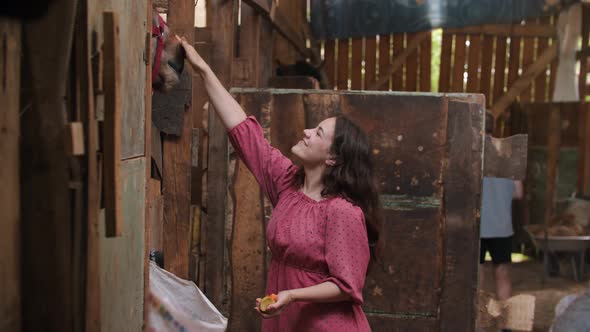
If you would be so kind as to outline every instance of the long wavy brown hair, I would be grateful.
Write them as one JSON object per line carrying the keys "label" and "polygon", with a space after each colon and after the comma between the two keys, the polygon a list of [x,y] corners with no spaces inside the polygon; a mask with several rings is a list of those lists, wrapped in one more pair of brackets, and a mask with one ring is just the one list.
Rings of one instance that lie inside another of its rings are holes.
{"label": "long wavy brown hair", "polygon": [[[337,115],[333,140],[330,152],[337,163],[333,166],[326,167],[322,179],[324,188],[321,194],[325,197],[340,196],[361,208],[364,214],[371,257],[372,261],[379,261],[379,235],[381,228],[381,215],[378,191],[374,179],[372,156],[369,140],[363,130],[346,117]],[[304,168],[300,168],[293,180],[293,185],[299,188],[304,184],[305,176]]]}

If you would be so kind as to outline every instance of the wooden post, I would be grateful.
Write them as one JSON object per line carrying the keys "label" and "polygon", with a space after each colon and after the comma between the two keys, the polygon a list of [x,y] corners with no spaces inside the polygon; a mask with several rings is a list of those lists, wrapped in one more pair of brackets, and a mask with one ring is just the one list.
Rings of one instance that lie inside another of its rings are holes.
{"label": "wooden post", "polygon": [[21,23],[15,20],[0,19],[0,104],[4,110],[0,114],[0,155],[3,161],[3,165],[0,169],[0,210],[4,216],[0,220],[0,264],[3,268],[0,277],[0,331],[21,331],[21,321],[20,272],[21,267],[20,240],[20,203],[19,164],[19,144],[20,126],[19,117],[21,41]]}
{"label": "wooden post", "polygon": [[[165,136],[163,143],[163,173],[164,217],[163,239],[165,268],[179,277],[188,279],[190,231],[191,220],[190,215],[191,203],[190,199],[191,159],[192,131],[193,121],[190,105],[185,105],[185,112],[183,118],[183,127],[181,137]],[[171,29],[180,35],[184,36],[192,43],[194,32],[194,0],[171,0],[169,4],[168,21]],[[188,95],[192,95],[190,74],[184,72],[180,85],[175,88],[185,90]]]}
{"label": "wooden post", "polygon": [[559,157],[561,138],[561,118],[559,106],[555,106],[551,111],[549,119],[549,134],[547,144],[547,185],[545,195],[545,225],[548,226],[549,221],[553,215],[554,211],[554,202],[557,176],[558,172]]}
{"label": "wooden post", "polygon": [[[224,283],[224,276],[225,228],[228,160],[227,156],[228,142],[226,130],[210,104],[208,121],[209,137],[208,168],[207,191],[208,198],[206,230],[207,237],[205,247],[206,251],[205,286],[205,293],[216,307],[226,311],[223,300],[225,294]],[[207,4],[207,25],[212,27],[211,34],[211,40],[216,41],[212,45],[210,65],[223,85],[227,88],[230,86],[233,59],[234,55],[234,43],[238,2],[233,0],[209,0]]]}
{"label": "wooden post", "polygon": [[104,44],[103,48],[104,70],[104,93],[105,115],[103,138],[104,160],[104,180],[105,230],[105,236],[110,237],[122,236],[121,188],[120,168],[121,152],[121,107],[119,41],[119,27],[116,12],[103,12]]}
{"label": "wooden post", "polygon": [[590,194],[590,111],[589,104],[585,103],[580,103],[579,110],[579,119],[581,119],[579,126],[578,133],[579,149],[578,170],[577,193],[581,195],[586,195]]}
{"label": "wooden post", "polygon": [[[145,28],[146,42],[146,48],[144,56],[145,66],[145,89],[144,93],[145,111],[144,139],[145,143],[146,177],[146,202],[145,207],[144,260],[144,297],[143,302],[144,324],[148,320],[148,304],[147,300],[149,296],[149,255],[151,239],[151,224],[149,221],[153,219],[153,214],[150,203],[154,193],[153,185],[151,187],[151,145],[152,125],[151,102],[152,97],[151,78],[152,72],[151,68],[152,64],[151,47],[151,37],[152,29],[151,24],[146,24]],[[146,22],[152,22],[152,0],[147,0],[146,11]],[[159,185],[158,187],[157,194],[160,195]],[[162,217],[160,224],[164,221]]]}

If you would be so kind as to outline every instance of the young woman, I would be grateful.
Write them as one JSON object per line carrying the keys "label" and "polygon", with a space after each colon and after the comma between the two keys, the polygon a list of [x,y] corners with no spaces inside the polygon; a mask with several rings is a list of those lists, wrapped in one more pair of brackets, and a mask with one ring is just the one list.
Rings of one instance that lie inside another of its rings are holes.
{"label": "young woman", "polygon": [[304,130],[303,137],[291,150],[302,166],[296,166],[263,138],[262,129],[254,117],[248,117],[237,102],[233,99],[192,46],[182,39],[187,59],[195,71],[201,75],[211,103],[228,131],[229,137],[239,156],[253,174],[274,207],[273,214],[266,230],[268,244],[273,255],[267,277],[266,294],[277,293],[277,301],[264,312],[259,311],[260,299],[256,299],[256,309],[263,318],[262,331],[371,331],[361,306],[363,302],[362,293],[368,266],[378,239],[379,222],[378,213],[378,196],[373,183],[370,147],[366,135],[354,124],[343,116],[324,119],[316,128]]}

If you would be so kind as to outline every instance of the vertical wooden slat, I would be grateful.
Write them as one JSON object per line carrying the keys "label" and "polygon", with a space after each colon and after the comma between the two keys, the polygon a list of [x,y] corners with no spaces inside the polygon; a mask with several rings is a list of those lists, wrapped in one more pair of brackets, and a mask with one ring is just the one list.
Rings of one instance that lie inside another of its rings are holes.
{"label": "vertical wooden slat", "polygon": [[[580,71],[578,84],[580,100],[584,100],[588,92],[587,89],[587,84],[588,62],[588,56],[583,56],[580,60]],[[587,48],[589,46],[590,28],[590,7],[587,5],[582,5],[582,29],[581,34],[582,40],[581,49]]]}
{"label": "vertical wooden slat", "polygon": [[547,226],[554,212],[554,204],[556,184],[559,160],[559,155],[561,139],[561,117],[559,105],[555,105],[551,110],[548,125],[547,156],[547,185],[545,193],[545,206],[544,217],[545,225]]}
{"label": "vertical wooden slat", "polygon": [[454,59],[453,63],[451,92],[463,92],[464,80],[464,72],[465,58],[466,44],[465,46],[466,39],[466,35],[462,34],[455,35]]}
{"label": "vertical wooden slat", "polygon": [[[545,102],[547,99],[547,80],[548,78],[546,70],[539,74],[535,80],[534,84],[535,98],[535,102]],[[537,41],[536,58],[547,48],[548,44],[548,38],[537,37]],[[547,25],[550,24],[550,17],[539,18],[538,23]]]}
{"label": "vertical wooden slat", "polygon": [[[205,293],[214,305],[218,308],[225,309],[223,299],[225,292],[224,263],[224,254],[226,246],[225,240],[226,198],[228,163],[227,155],[228,145],[226,130],[216,115],[212,105],[209,105],[208,127],[209,131],[208,173],[207,186],[208,199],[206,231],[207,235],[206,244]],[[236,20],[236,15],[238,7],[238,2],[234,0],[229,1],[221,0],[208,0],[207,5],[207,25],[211,27],[211,40],[216,41],[212,45],[211,67],[223,85],[227,88],[231,83],[231,70],[234,54],[234,44]]]}
{"label": "vertical wooden slat", "polygon": [[[522,72],[524,73],[527,69],[535,60],[535,38],[530,37],[523,38],[522,63]],[[529,102],[533,100],[532,91],[532,84],[522,92],[520,96],[520,102]],[[527,24],[534,21],[527,20]]]}
{"label": "vertical wooden slat", "polygon": [[466,92],[478,92],[479,86],[479,79],[478,75],[480,64],[480,59],[482,51],[481,47],[481,43],[482,39],[481,35],[473,34],[469,36],[468,63],[467,65],[468,69],[468,77],[466,89]]}
{"label": "vertical wooden slat", "polygon": [[21,43],[21,23],[17,21],[1,18],[0,24],[0,103],[3,109],[0,118],[0,155],[3,161],[3,166],[0,170],[0,209],[3,215],[0,219],[0,259],[2,266],[0,277],[0,331],[21,331],[21,312],[20,279],[21,261],[20,206],[19,161],[19,139],[20,125],[19,114]]}
{"label": "vertical wooden slat", "polygon": [[[402,91],[404,88],[404,77],[403,73],[406,66],[405,65],[401,67],[392,75],[391,80],[392,90],[397,91]],[[403,51],[405,47],[404,44],[404,37],[405,39],[404,33],[398,33],[393,35],[393,59],[396,59]]]}
{"label": "vertical wooden slat", "polygon": [[[143,301],[143,319],[145,323],[148,318],[148,304],[147,300],[149,296],[149,254],[152,241],[151,239],[153,235],[151,231],[152,225],[150,221],[154,221],[154,213],[151,207],[151,198],[160,195],[160,191],[155,191],[151,185],[151,143],[152,127],[151,104],[152,58],[149,54],[145,59],[145,86],[144,90],[145,116],[144,134],[146,169],[145,167],[146,193],[145,215],[144,248],[144,279],[143,292],[144,296]],[[145,24],[146,44],[146,50],[151,50],[151,24]],[[152,16],[152,0],[147,0],[146,11],[146,22],[151,22]],[[161,225],[161,221],[157,224]]]}
{"label": "vertical wooden slat", "polygon": [[376,37],[365,37],[365,70],[364,85],[364,89],[368,89],[368,87],[372,85],[376,80]]}
{"label": "vertical wooden slat", "polygon": [[506,66],[506,58],[507,42],[507,38],[498,36],[496,39],[495,57],[493,85],[493,91],[491,103],[495,102],[503,93],[505,88]]}
{"label": "vertical wooden slat", "polygon": [[[385,70],[390,63],[390,57],[391,35],[380,35],[379,44],[379,79],[386,75]],[[379,88],[379,90],[389,90],[390,85],[391,81],[391,77],[387,82],[383,84]]]}
{"label": "vertical wooden slat", "polygon": [[484,36],[482,42],[482,56],[481,63],[480,86],[478,90],[486,96],[486,105],[489,106],[491,99],[490,97],[491,93],[491,80],[492,58],[494,52],[493,48],[494,44],[494,37],[490,36]]}
{"label": "vertical wooden slat", "polygon": [[421,43],[419,50],[420,56],[420,74],[419,91],[426,92],[431,92],[431,69],[432,47],[432,33],[429,33],[429,37]]}
{"label": "vertical wooden slat", "polygon": [[324,60],[325,62],[324,67],[328,78],[331,84],[335,87],[336,85],[336,61],[335,56],[336,40],[325,40]]}
{"label": "vertical wooden slat", "polygon": [[509,59],[508,70],[507,85],[506,83],[507,91],[512,86],[519,76],[520,61],[521,39],[520,37],[510,37]]}
{"label": "vertical wooden slat", "polygon": [[351,80],[351,90],[362,90],[362,64],[363,38],[356,38],[352,40],[351,70],[350,76]]}
{"label": "vertical wooden slat", "polygon": [[[418,67],[418,48],[407,58],[405,69],[405,84],[404,91],[417,91]],[[406,40],[407,45],[416,37],[416,33],[406,33],[407,42]]]}
{"label": "vertical wooden slat", "polygon": [[105,116],[104,125],[104,184],[105,226],[105,236],[110,237],[122,236],[121,188],[120,168],[121,152],[121,107],[119,43],[119,29],[117,16],[115,12],[103,12],[103,19],[104,38],[103,55],[104,62],[103,67]]}
{"label": "vertical wooden slat", "polygon": [[578,132],[579,133],[580,151],[580,156],[578,162],[578,184],[577,188],[579,193],[586,195],[590,194],[590,135],[587,134],[590,132],[590,108],[588,103],[581,103],[579,107],[579,118],[581,119]]}
{"label": "vertical wooden slat", "polygon": [[337,73],[337,85],[338,90],[348,90],[348,82],[349,74],[348,70],[349,60],[349,39],[342,39],[338,41],[338,60],[337,68],[338,66]]}
{"label": "vertical wooden slat", "polygon": [[452,48],[453,35],[443,31],[441,46],[440,70],[439,73],[439,81],[438,92],[450,92],[451,72]]}

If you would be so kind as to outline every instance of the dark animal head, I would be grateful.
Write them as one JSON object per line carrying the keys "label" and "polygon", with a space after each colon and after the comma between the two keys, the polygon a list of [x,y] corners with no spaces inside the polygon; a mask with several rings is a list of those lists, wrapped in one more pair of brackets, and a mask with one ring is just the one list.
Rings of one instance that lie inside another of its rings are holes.
{"label": "dark animal head", "polygon": [[323,87],[323,80],[321,75],[320,70],[324,63],[323,62],[317,67],[315,67],[311,64],[306,61],[302,60],[297,61],[295,64],[282,64],[277,60],[276,76],[306,76],[315,78]]}
{"label": "dark animal head", "polygon": [[152,14],[152,88],[157,91],[162,92],[169,92],[174,86],[180,82],[180,76],[184,68],[184,60],[185,56],[183,48],[162,18],[154,8]]}

